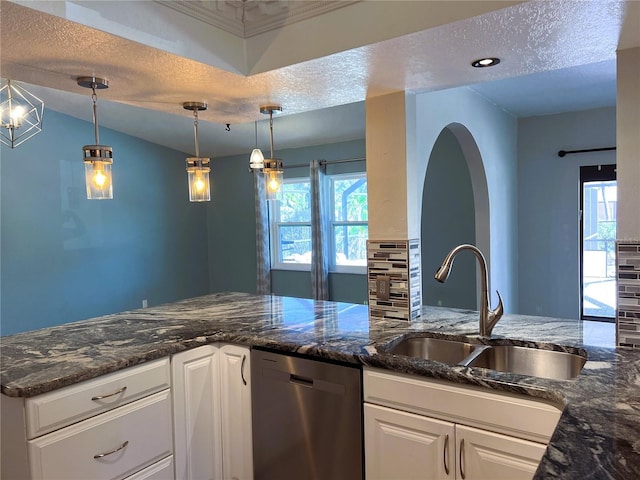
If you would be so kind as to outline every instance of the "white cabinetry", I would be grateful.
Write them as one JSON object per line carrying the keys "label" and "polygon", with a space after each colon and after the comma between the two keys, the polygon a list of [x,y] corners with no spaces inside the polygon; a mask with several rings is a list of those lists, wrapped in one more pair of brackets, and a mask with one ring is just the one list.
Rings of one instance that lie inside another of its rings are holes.
{"label": "white cabinetry", "polygon": [[218,347],[214,345],[206,345],[177,354],[172,357],[173,392],[174,408],[174,437],[175,453],[174,457],[176,480],[209,480],[222,478],[221,441],[219,395],[219,366]]}
{"label": "white cabinetry", "polygon": [[248,480],[253,478],[252,431],[251,400],[251,391],[250,352],[249,348],[236,345],[227,344],[220,347],[221,408],[222,430],[223,469],[224,479],[239,480]]}
{"label": "white cabinetry", "polygon": [[[61,479],[91,478],[92,480],[122,478],[147,471],[149,475],[136,478],[172,479],[173,472],[161,467],[172,462],[171,396],[169,359],[161,359],[27,399],[2,397],[3,437],[2,478]],[[10,449],[5,449],[4,443],[11,441]],[[4,421],[12,418],[5,427]]]}
{"label": "white cabinetry", "polygon": [[371,369],[364,369],[365,466],[367,480],[396,478],[409,479],[527,479],[532,477],[545,450],[546,444],[560,416],[560,411],[549,405],[518,396],[496,394],[483,389],[458,386],[447,383]]}
{"label": "white cabinetry", "polygon": [[174,409],[175,460],[176,479],[205,480],[234,479],[243,480],[252,478],[251,400],[250,391],[250,375],[249,348],[226,344],[222,345],[207,345],[173,355],[172,362]]}

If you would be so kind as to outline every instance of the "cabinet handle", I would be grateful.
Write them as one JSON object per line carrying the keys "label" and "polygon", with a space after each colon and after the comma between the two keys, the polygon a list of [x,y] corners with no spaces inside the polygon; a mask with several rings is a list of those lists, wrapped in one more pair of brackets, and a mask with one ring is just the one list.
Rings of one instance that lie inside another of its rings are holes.
{"label": "cabinet handle", "polygon": [[246,359],[246,355],[243,355],[241,366],[241,377],[242,381],[245,386],[247,385],[247,383],[244,377],[244,368]]}
{"label": "cabinet handle", "polygon": [[123,444],[111,451],[94,455],[93,458],[95,459],[99,459],[108,456],[117,452],[125,448],[129,443],[129,441],[125,441]]}
{"label": "cabinet handle", "polygon": [[448,459],[449,443],[449,436],[447,433],[445,436],[445,443],[443,451],[443,460],[445,473],[448,477],[449,473]]}
{"label": "cabinet handle", "polygon": [[112,393],[104,395],[99,396],[95,396],[91,398],[92,401],[96,401],[100,400],[123,393],[128,388],[125,386]]}
{"label": "cabinet handle", "polygon": [[459,461],[460,468],[460,472],[462,480],[465,480],[466,476],[465,472],[464,471],[464,463],[463,465],[464,457],[464,440],[463,438],[460,442]]}

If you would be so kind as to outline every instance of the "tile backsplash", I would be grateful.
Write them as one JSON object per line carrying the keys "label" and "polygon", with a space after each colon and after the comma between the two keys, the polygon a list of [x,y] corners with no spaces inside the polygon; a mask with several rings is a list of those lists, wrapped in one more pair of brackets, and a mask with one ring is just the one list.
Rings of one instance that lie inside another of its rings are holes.
{"label": "tile backsplash", "polygon": [[640,348],[640,243],[619,241],[616,245],[617,261],[618,298],[617,313],[617,345]]}
{"label": "tile backsplash", "polygon": [[[368,288],[369,314],[371,318],[404,320],[409,321],[418,317],[421,311],[421,257],[420,244],[418,238],[408,240],[367,241],[368,261]],[[376,281],[380,277],[388,277],[390,281],[389,298],[384,300],[376,297]]]}

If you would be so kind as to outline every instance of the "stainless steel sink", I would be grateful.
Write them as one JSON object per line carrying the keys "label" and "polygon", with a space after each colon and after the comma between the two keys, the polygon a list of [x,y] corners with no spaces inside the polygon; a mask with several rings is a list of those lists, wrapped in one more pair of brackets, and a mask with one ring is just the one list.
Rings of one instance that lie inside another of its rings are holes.
{"label": "stainless steel sink", "polygon": [[569,353],[508,345],[499,345],[484,349],[465,365],[472,367],[480,367],[498,371],[552,379],[566,380],[575,378],[579,375],[586,361],[585,357]]}
{"label": "stainless steel sink", "polygon": [[432,360],[450,365],[455,365],[461,362],[469,356],[478,346],[470,343],[429,337],[411,337],[403,340],[389,350],[388,352],[395,355],[400,355],[425,359]]}

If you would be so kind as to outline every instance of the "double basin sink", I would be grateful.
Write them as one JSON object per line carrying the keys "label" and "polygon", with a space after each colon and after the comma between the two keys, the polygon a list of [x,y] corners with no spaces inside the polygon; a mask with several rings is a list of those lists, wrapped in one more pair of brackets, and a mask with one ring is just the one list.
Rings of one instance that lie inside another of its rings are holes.
{"label": "double basin sink", "polygon": [[514,345],[491,345],[424,336],[404,338],[386,351],[391,354],[431,360],[454,366],[476,367],[522,375],[561,380],[571,380],[579,375],[586,361],[586,356],[580,354]]}

